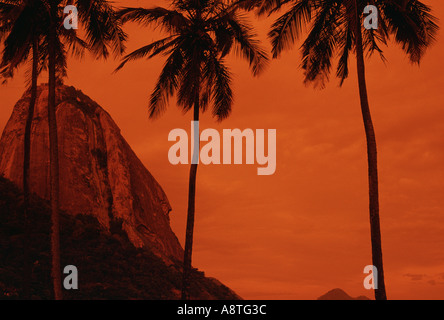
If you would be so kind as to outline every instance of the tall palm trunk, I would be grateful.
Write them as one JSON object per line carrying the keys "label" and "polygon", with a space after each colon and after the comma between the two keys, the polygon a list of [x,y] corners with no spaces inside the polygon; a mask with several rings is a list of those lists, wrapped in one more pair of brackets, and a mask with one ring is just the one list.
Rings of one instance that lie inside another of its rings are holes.
{"label": "tall palm trunk", "polygon": [[367,145],[368,171],[369,185],[369,200],[370,222],[371,232],[372,260],[373,264],[377,269],[377,290],[375,286],[375,300],[387,300],[385,287],[383,265],[381,238],[379,212],[379,199],[378,182],[377,159],[377,151],[375,134],[370,112],[366,86],[363,47],[359,12],[357,0],[355,0],[356,45],[357,69],[359,90],[361,107],[365,130]]}
{"label": "tall palm trunk", "polygon": [[55,1],[51,1],[51,25],[49,31],[49,38],[48,49],[49,47],[48,60],[49,78],[48,85],[49,89],[48,98],[48,116],[49,134],[50,156],[50,191],[51,213],[51,220],[52,224],[51,233],[51,243],[52,265],[51,276],[53,284],[54,293],[54,297],[57,301],[62,299],[61,279],[60,252],[60,234],[59,211],[59,171],[58,148],[58,142],[56,116],[56,52],[55,48],[56,36],[56,25],[57,5]]}
{"label": "tall palm trunk", "polygon": [[[197,163],[192,163],[190,168],[189,183],[188,206],[185,247],[184,254],[183,271],[182,294],[182,300],[187,300],[191,297],[189,295],[190,281],[190,276],[192,265],[192,255],[193,237],[195,214],[195,197],[196,185]],[[199,96],[197,96],[195,100],[194,111],[194,121],[199,121]],[[195,158],[194,152],[197,152],[197,157],[199,150],[199,144],[194,145],[192,158]],[[194,132],[195,135],[199,135],[199,132]],[[194,141],[194,136],[192,138]]]}
{"label": "tall palm trunk", "polygon": [[29,215],[30,191],[30,185],[29,181],[30,177],[31,140],[31,133],[37,94],[38,63],[39,56],[38,55],[38,39],[34,39],[32,45],[32,50],[33,54],[32,59],[32,71],[31,90],[31,94],[24,134],[24,150],[23,173],[23,180],[24,202],[23,208],[24,212],[24,230],[25,234],[24,253],[24,292],[23,296],[25,300],[30,298],[30,286],[32,279],[32,262],[30,254],[29,245],[31,243]]}

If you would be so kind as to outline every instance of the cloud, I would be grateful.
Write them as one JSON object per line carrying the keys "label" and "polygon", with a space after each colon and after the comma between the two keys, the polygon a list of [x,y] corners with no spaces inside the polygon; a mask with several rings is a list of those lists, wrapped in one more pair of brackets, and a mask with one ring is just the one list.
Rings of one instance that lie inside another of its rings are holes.
{"label": "cloud", "polygon": [[444,281],[439,281],[444,279],[444,274],[442,273],[430,275],[424,274],[414,274],[408,273],[402,275],[410,279],[410,281],[421,282],[434,286],[440,285],[444,285]]}
{"label": "cloud", "polygon": [[404,274],[404,276],[410,278],[410,280],[415,281],[419,281],[424,280],[422,279],[426,276],[423,274]]}

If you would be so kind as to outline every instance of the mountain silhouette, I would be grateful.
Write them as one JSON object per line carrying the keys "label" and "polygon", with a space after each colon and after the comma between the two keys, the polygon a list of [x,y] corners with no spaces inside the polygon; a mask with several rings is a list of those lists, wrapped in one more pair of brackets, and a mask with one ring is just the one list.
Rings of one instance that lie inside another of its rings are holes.
{"label": "mountain silhouette", "polygon": [[370,300],[368,297],[364,296],[359,296],[355,298],[354,298],[349,295],[343,290],[339,288],[337,288],[327,292],[327,293],[317,298],[317,300]]}

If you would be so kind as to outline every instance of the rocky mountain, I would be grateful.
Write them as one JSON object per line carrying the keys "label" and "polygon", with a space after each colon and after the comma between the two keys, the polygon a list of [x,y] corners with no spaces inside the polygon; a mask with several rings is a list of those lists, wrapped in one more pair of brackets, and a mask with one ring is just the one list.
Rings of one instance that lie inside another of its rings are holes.
{"label": "rocky mountain", "polygon": [[[66,293],[68,299],[180,299],[183,250],[170,225],[169,215],[171,210],[167,197],[159,184],[142,163],[122,136],[119,128],[106,111],[90,98],[75,88],[62,85],[56,91],[60,170],[61,243],[61,255],[62,265],[75,264],[82,273],[82,289]],[[31,92],[25,92],[21,99],[17,102],[0,140],[0,299],[13,299],[20,298],[23,286],[23,249],[24,241],[22,209],[23,196],[21,192],[22,178],[24,129]],[[49,144],[47,114],[48,85],[39,85],[32,128],[30,186],[33,193],[31,207],[32,242],[29,246],[33,263],[32,295],[36,299],[50,299],[52,295],[49,275],[50,271],[49,237],[50,231],[50,212],[47,201],[49,197]],[[241,299],[234,292],[215,279],[206,277],[203,272],[193,269],[190,294],[193,299]]]}
{"label": "rocky mountain", "polygon": [[[166,195],[155,179],[144,166],[122,136],[119,128],[107,112],[87,96],[73,87],[59,86],[56,93],[60,167],[60,197],[61,209],[72,214],[81,214],[94,216],[104,228],[109,230],[113,223],[118,223],[127,234],[131,242],[137,247],[149,246],[154,253],[166,261],[183,259],[183,250],[170,227],[169,216],[171,208]],[[32,129],[30,183],[32,192],[44,199],[49,199],[49,145],[47,115],[47,103],[48,89],[47,85],[39,85],[38,95]],[[31,93],[26,92],[14,107],[13,112],[3,132],[0,142],[0,174],[21,187],[22,181],[23,143],[25,121]]]}
{"label": "rocky mountain", "polygon": [[[181,263],[166,264],[164,260],[152,252],[148,246],[137,248],[130,242],[126,233],[121,229],[115,228],[110,232],[104,229],[92,215],[72,215],[62,210],[61,215],[61,266],[76,265],[79,275],[79,290],[63,290],[64,299],[85,299],[89,300],[104,299],[152,299],[159,300],[180,299],[182,274]],[[27,282],[32,300],[53,299],[53,292],[50,277],[51,264],[50,245],[50,210],[48,202],[34,195],[31,199],[30,216],[32,228],[29,242],[24,234],[23,203],[23,194],[12,182],[0,176],[0,300],[23,298],[24,282],[24,264],[23,245],[27,246],[32,264],[31,281]],[[234,292],[215,279],[206,277],[204,272],[192,269],[190,293],[192,299],[240,299]]]}
{"label": "rocky mountain", "polygon": [[332,290],[331,290],[325,294],[319,297],[317,300],[371,300],[367,297],[365,296],[359,296],[355,298],[350,296],[344,291],[341,289],[337,288]]}

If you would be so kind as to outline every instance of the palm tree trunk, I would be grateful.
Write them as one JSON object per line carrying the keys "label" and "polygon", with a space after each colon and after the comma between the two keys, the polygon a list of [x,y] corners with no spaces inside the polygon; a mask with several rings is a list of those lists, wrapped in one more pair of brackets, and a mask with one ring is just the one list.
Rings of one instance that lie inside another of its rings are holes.
{"label": "palm tree trunk", "polygon": [[50,156],[50,188],[51,218],[52,225],[51,234],[51,243],[52,265],[51,276],[53,284],[54,293],[54,297],[57,301],[62,299],[61,279],[60,252],[60,234],[59,211],[59,171],[58,148],[58,142],[56,116],[56,52],[55,48],[56,36],[56,25],[57,5],[53,0],[51,3],[51,24],[49,32],[49,51],[48,58],[49,80],[48,85],[49,89],[48,98],[48,116],[49,134]]}
{"label": "palm tree trunk", "polygon": [[24,231],[25,235],[24,252],[24,293],[23,295],[24,299],[30,299],[30,287],[32,279],[32,262],[29,245],[31,242],[29,215],[30,191],[30,186],[29,182],[30,172],[31,144],[31,132],[37,93],[38,62],[39,57],[38,54],[38,39],[34,39],[32,45],[32,50],[33,54],[32,59],[32,71],[31,94],[27,117],[26,122],[24,136],[24,151],[23,174],[24,207],[23,205],[24,215]]}
{"label": "palm tree trunk", "polygon": [[[190,276],[192,265],[192,255],[193,237],[195,214],[195,195],[196,187],[197,163],[192,163],[190,168],[189,183],[188,206],[187,220],[186,235],[184,255],[183,270],[182,295],[182,300],[188,300],[190,297],[189,291],[190,287]],[[199,121],[199,96],[195,98],[194,113],[194,121]],[[194,144],[194,149],[199,153],[199,147]],[[199,135],[199,132],[195,132],[193,133]],[[194,139],[194,136],[191,138]]]}
{"label": "palm tree trunk", "polygon": [[380,224],[379,211],[378,171],[377,170],[377,150],[375,133],[370,112],[365,77],[365,70],[363,48],[359,10],[358,9],[357,0],[355,0],[356,43],[357,70],[361,109],[364,123],[367,145],[368,170],[369,184],[369,200],[370,222],[371,231],[372,259],[373,264],[377,269],[377,290],[375,286],[375,300],[387,300],[384,278]]}

